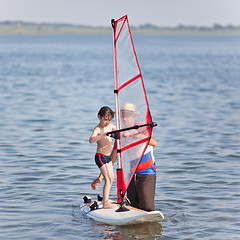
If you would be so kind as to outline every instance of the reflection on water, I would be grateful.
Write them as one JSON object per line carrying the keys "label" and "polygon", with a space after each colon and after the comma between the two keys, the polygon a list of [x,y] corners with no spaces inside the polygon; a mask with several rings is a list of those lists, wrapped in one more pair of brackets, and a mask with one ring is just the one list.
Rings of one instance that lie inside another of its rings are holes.
{"label": "reflection on water", "polygon": [[154,223],[146,223],[135,225],[125,226],[119,227],[119,231],[123,236],[130,237],[131,235],[132,239],[155,239],[161,237],[163,233],[163,228],[161,224],[157,222],[152,222]]}
{"label": "reflection on water", "polygon": [[163,230],[162,225],[156,222],[154,223],[145,223],[136,225],[122,226],[118,227],[112,226],[106,226],[103,231],[102,229],[102,234],[104,235],[104,239],[152,239],[156,239],[162,236]]}

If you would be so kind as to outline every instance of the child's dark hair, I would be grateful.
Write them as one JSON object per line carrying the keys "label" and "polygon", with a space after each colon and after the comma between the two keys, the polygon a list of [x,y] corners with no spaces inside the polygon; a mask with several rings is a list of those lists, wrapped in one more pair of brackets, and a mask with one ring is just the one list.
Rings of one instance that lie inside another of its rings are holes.
{"label": "child's dark hair", "polygon": [[111,110],[112,109],[107,106],[105,106],[101,108],[98,113],[98,116],[103,117],[105,117],[111,120],[112,119],[114,118],[114,112]]}

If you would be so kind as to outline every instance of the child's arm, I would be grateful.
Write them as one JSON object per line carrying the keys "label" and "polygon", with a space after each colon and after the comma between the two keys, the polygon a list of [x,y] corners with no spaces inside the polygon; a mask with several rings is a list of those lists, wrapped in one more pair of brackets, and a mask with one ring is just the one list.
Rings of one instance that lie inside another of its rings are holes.
{"label": "child's arm", "polygon": [[102,134],[100,133],[100,129],[101,128],[97,127],[93,130],[93,132],[89,139],[89,142],[92,143],[96,142],[103,138],[106,134],[107,133]]}

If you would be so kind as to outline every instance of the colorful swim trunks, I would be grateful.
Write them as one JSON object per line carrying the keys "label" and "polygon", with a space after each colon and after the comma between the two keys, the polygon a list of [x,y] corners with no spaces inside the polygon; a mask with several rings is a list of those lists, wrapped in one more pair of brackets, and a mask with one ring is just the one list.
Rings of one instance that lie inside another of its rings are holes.
{"label": "colorful swim trunks", "polygon": [[96,165],[100,168],[101,167],[105,164],[110,162],[111,160],[111,156],[107,156],[99,153],[96,153],[95,157],[95,161]]}

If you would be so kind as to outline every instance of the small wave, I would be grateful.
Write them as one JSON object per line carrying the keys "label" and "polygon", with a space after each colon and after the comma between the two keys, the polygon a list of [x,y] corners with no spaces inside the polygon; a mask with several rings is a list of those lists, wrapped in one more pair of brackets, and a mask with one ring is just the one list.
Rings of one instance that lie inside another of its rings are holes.
{"label": "small wave", "polygon": [[47,119],[28,119],[23,121],[26,123],[30,123],[29,122],[31,123],[38,122],[50,122],[53,120]]}
{"label": "small wave", "polygon": [[230,154],[232,155],[227,155],[227,157],[234,158],[238,158],[239,160],[240,156],[240,155]]}

